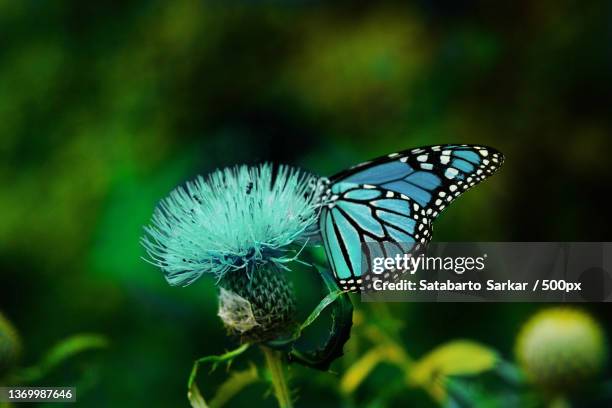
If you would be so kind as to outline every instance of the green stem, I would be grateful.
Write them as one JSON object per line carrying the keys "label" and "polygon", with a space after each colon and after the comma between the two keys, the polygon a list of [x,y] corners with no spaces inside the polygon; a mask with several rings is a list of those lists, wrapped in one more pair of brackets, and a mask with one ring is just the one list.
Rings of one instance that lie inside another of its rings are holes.
{"label": "green stem", "polygon": [[270,372],[274,393],[280,408],[292,408],[293,405],[289,388],[281,358],[281,353],[263,346],[261,348],[264,354],[267,366]]}

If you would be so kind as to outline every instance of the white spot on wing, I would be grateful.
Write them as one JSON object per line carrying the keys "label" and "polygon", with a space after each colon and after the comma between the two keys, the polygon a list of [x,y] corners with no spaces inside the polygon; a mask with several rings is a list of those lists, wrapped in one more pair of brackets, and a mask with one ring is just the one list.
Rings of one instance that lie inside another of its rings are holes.
{"label": "white spot on wing", "polygon": [[452,167],[449,167],[445,172],[445,177],[449,179],[452,179],[458,175],[459,171],[456,169]]}
{"label": "white spot on wing", "polygon": [[433,169],[433,165],[430,163],[421,163],[420,166],[422,169],[427,170],[431,170]]}

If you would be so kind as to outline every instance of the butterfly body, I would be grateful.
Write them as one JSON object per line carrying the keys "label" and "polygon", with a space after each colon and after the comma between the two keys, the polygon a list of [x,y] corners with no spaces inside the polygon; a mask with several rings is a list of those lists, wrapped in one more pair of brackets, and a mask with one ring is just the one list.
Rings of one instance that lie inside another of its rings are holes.
{"label": "butterfly body", "polygon": [[319,227],[327,255],[338,283],[343,289],[354,291],[371,288],[370,275],[362,273],[362,261],[371,262],[371,248],[377,248],[377,253],[387,254],[391,245],[405,252],[416,250],[431,240],[432,222],[457,196],[494,173],[503,163],[503,155],[493,148],[473,145],[440,145],[417,148],[391,154],[355,166],[320,182],[321,212]]}

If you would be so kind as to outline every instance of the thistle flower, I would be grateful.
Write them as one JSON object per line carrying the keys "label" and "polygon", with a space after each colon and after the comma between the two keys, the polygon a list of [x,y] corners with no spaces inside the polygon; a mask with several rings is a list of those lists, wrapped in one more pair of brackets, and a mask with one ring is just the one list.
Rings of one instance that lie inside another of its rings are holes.
{"label": "thistle flower", "polygon": [[597,374],[603,367],[607,354],[604,336],[601,327],[591,316],[580,310],[563,307],[557,307],[544,310],[534,315],[523,327],[517,339],[516,348],[516,353],[519,363],[530,380],[545,389],[551,391],[560,391],[576,386]]}
{"label": "thistle flower", "polygon": [[256,340],[265,337],[289,323],[294,309],[294,293],[284,273],[288,268],[287,264],[298,259],[299,251],[295,244],[304,244],[309,228],[316,223],[318,205],[312,188],[316,178],[289,167],[281,166],[275,169],[269,163],[256,167],[242,166],[216,171],[206,179],[202,177],[177,188],[161,201],[154,213],[151,226],[145,228],[146,235],[142,240],[152,263],[161,268],[169,284],[187,286],[205,274],[213,275],[221,289],[219,314],[229,330],[250,338],[255,334]]}
{"label": "thistle flower", "polygon": [[0,312],[0,377],[7,373],[14,365],[17,361],[21,350],[21,343],[17,332],[9,320],[7,320]]}

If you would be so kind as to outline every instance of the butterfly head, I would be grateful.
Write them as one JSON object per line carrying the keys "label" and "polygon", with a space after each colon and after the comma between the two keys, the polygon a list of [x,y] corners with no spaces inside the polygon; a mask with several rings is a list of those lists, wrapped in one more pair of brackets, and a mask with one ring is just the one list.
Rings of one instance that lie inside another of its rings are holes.
{"label": "butterfly head", "polygon": [[315,203],[320,206],[328,202],[331,195],[331,183],[329,179],[325,177],[317,177],[309,179],[309,188],[306,194],[312,196]]}

